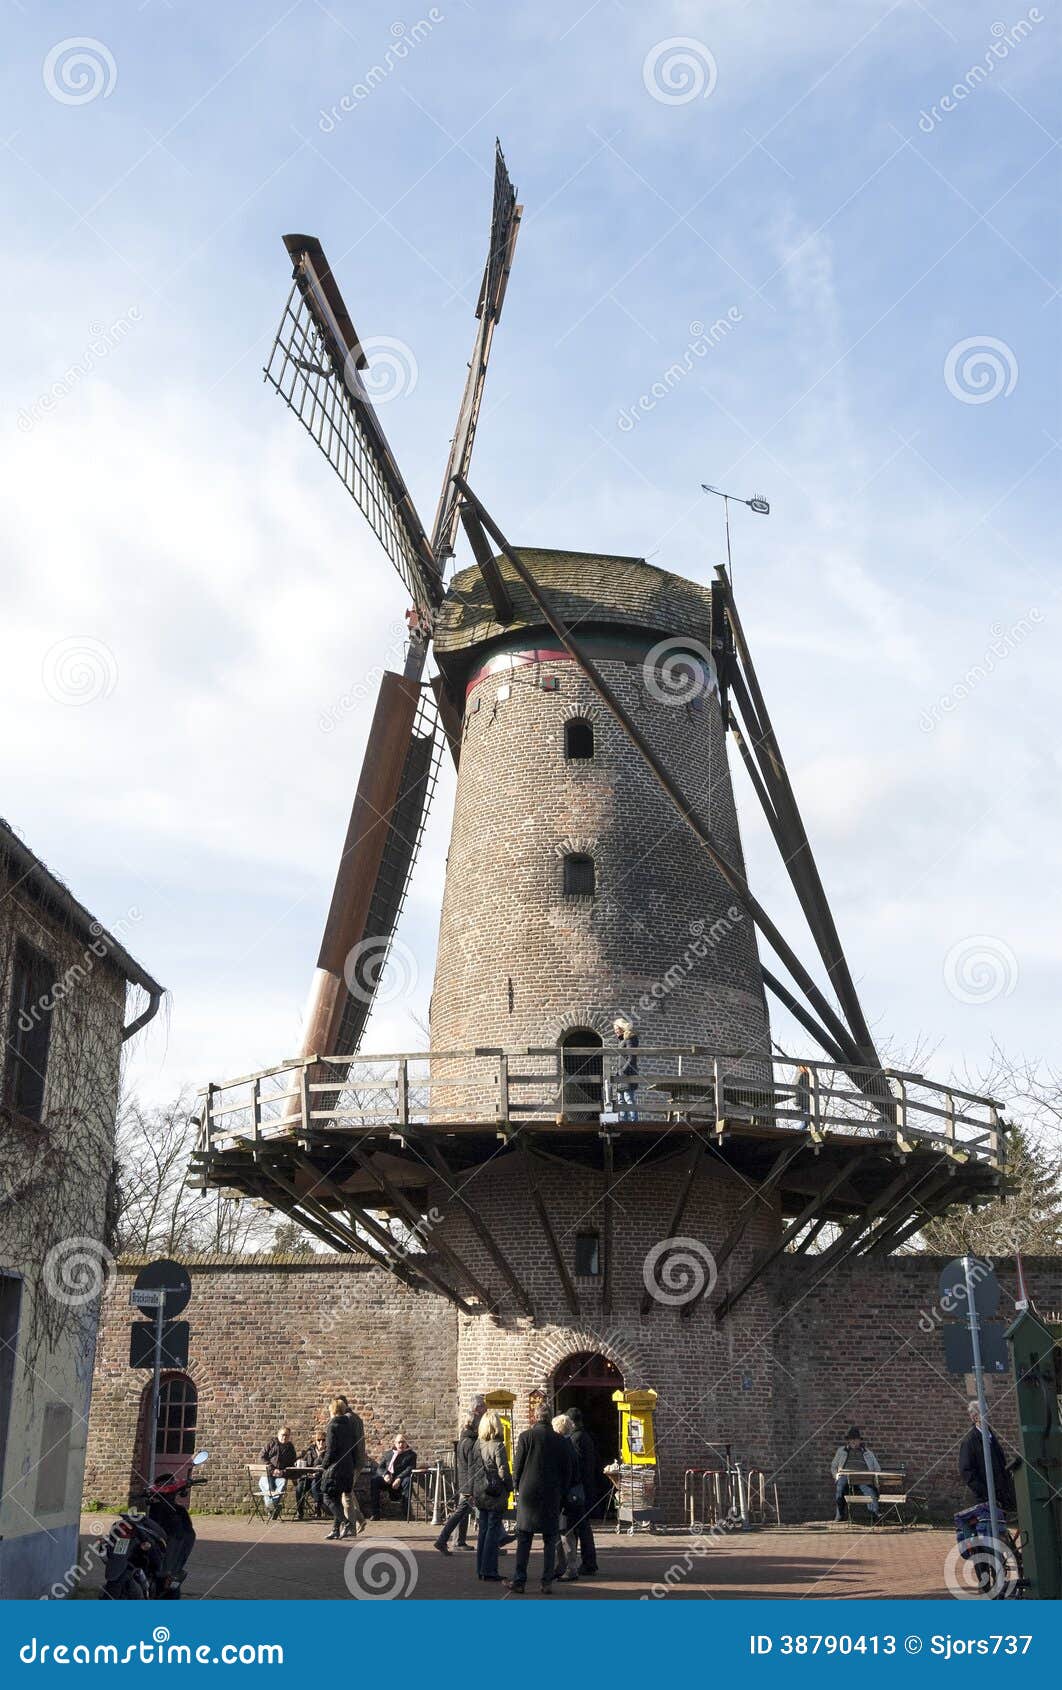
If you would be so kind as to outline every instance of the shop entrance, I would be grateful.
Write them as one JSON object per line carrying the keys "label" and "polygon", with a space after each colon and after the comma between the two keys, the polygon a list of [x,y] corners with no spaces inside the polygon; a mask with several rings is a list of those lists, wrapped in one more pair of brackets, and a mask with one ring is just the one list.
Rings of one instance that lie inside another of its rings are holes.
{"label": "shop entrance", "polygon": [[[599,1471],[616,1460],[619,1454],[619,1415],[611,1394],[624,1386],[623,1376],[617,1367],[600,1353],[582,1352],[564,1358],[554,1371],[551,1381],[555,1412],[563,1412],[576,1406],[582,1411],[584,1426],[593,1439],[597,1451]],[[612,1488],[602,1476],[600,1482],[599,1507]]]}

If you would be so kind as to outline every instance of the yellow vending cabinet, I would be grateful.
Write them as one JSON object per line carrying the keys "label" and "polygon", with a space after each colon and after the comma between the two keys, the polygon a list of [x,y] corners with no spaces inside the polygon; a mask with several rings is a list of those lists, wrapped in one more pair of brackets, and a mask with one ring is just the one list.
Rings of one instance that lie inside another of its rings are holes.
{"label": "yellow vending cabinet", "polygon": [[[515,1402],[515,1393],[502,1389],[486,1392],[483,1400],[487,1411],[496,1413],[501,1423],[505,1448],[511,1472],[513,1467],[514,1455],[513,1410]],[[510,1491],[506,1504],[506,1514],[510,1515],[515,1512],[515,1495]]]}
{"label": "yellow vending cabinet", "polygon": [[661,1518],[655,1500],[657,1471],[654,1420],[657,1393],[650,1389],[612,1392],[612,1400],[616,1403],[620,1426],[620,1457],[606,1472],[616,1492],[617,1514],[617,1532],[626,1526],[631,1536],[637,1526],[646,1526],[651,1531]]}

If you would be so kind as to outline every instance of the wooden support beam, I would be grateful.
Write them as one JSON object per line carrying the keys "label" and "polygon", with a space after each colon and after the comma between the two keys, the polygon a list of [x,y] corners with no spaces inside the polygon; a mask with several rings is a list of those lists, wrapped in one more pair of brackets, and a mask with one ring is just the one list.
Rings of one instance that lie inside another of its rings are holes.
{"label": "wooden support beam", "polygon": [[419,1133],[410,1135],[410,1142],[415,1144],[426,1162],[434,1168],[449,1189],[451,1195],[463,1208],[476,1234],[503,1275],[525,1313],[534,1317],[535,1309],[529,1294],[511,1266],[484,1220],[456,1180],[437,1145],[431,1137]]}
{"label": "wooden support beam", "polygon": [[[746,1198],[739,1211],[738,1215],[715,1256],[716,1270],[721,1269],[742,1239],[755,1213],[755,1205],[763,1195],[779,1182],[784,1173],[809,1145],[811,1136],[801,1133],[796,1144],[783,1147],[763,1178]],[[707,1280],[699,1293],[681,1308],[682,1317],[688,1318],[709,1289]]]}
{"label": "wooden support beam", "polygon": [[[691,1147],[684,1180],[671,1215],[666,1237],[676,1237],[681,1224],[696,1175],[703,1160],[705,1149],[705,1142],[702,1136],[697,1135]],[[643,1318],[650,1314],[656,1301],[647,1287],[641,1300],[640,1313]]]}
{"label": "wooden support beam", "polygon": [[[527,568],[461,475],[454,481],[517,574],[554,634],[612,713],[675,808],[702,845],[710,861],[799,986],[839,1046],[845,1051],[846,1062],[861,1065],[861,1052],[842,1021],[750,889],[743,872],[726,857],[709,829],[703,824],[590,657],[575,640]],[[856,1082],[861,1090],[868,1090],[863,1076]]]}
{"label": "wooden support beam", "polygon": [[812,1037],[816,1039],[832,1061],[842,1066],[847,1062],[845,1054],[808,1011],[770,971],[760,967],[765,986],[790,1012]]}
{"label": "wooden support beam", "polygon": [[906,1217],[901,1224],[892,1227],[887,1231],[879,1230],[866,1246],[866,1255],[876,1257],[886,1255],[899,1248],[927,1222],[955,1202],[954,1175],[949,1167],[929,1183],[916,1204],[917,1213]]}
{"label": "wooden support beam", "polygon": [[606,1319],[611,1319],[613,1303],[613,1234],[611,1204],[611,1196],[614,1174],[613,1136],[609,1131],[603,1134],[603,1167],[605,1179],[602,1231],[602,1312]]}
{"label": "wooden support beam", "polygon": [[868,1158],[869,1153],[863,1153],[842,1164],[822,1188],[813,1195],[795,1220],[791,1222],[768,1252],[759,1257],[738,1285],[715,1306],[714,1313],[717,1324],[721,1322],[769,1266],[785,1249],[809,1221],[815,1218],[828,1200]]}
{"label": "wooden support beam", "polygon": [[913,1184],[918,1177],[905,1162],[898,1176],[864,1209],[817,1258],[817,1265],[824,1269],[829,1268],[852,1252],[861,1238],[865,1236],[876,1219],[889,1211],[891,1206],[905,1194],[909,1195]]}
{"label": "wooden support beam", "polygon": [[460,518],[477,564],[486,585],[497,622],[506,626],[512,619],[514,614],[514,606],[507,587],[501,576],[499,569],[476,511],[463,500],[459,507]]}
{"label": "wooden support beam", "polygon": [[530,1135],[524,1132],[518,1137],[521,1158],[532,1199],[546,1242],[554,1263],[569,1309],[573,1316],[579,1317],[581,1313],[578,1296],[550,1219],[547,1207],[541,1193],[528,1140]]}
{"label": "wooden support beam", "polygon": [[[790,845],[783,856],[830,978],[866,1064],[880,1067],[880,1061],[852,978],[778,742],[752,660],[736,606],[732,585],[723,570],[716,570],[725,598],[727,621],[732,635],[737,663],[754,707],[758,736],[754,748],[759,754],[761,774]],[[739,697],[737,682],[732,678],[735,696]]]}
{"label": "wooden support beam", "polygon": [[394,1273],[414,1290],[425,1289],[423,1285],[416,1282],[413,1275],[395,1265],[386,1257],[327,1211],[321,1211],[318,1205],[309,1205],[309,1216],[304,1212],[307,1206],[293,1184],[282,1176],[276,1168],[263,1161],[260,1168],[266,1179],[292,1200],[287,1206],[271,1197],[269,1200],[296,1222],[339,1249],[345,1248],[365,1255],[386,1271]]}
{"label": "wooden support beam", "polygon": [[807,1254],[811,1244],[827,1223],[826,1216],[819,1216],[812,1224],[793,1253],[798,1254]]}
{"label": "wooden support beam", "polygon": [[[385,1173],[373,1165],[371,1158],[352,1142],[345,1147],[343,1159],[349,1156],[374,1182],[389,1204],[399,1212],[418,1237],[422,1237],[423,1216],[412,1201],[393,1183]],[[445,1259],[453,1272],[464,1277],[485,1306],[494,1308],[496,1301],[450,1247],[443,1240],[434,1240],[434,1249]],[[415,1270],[434,1283],[443,1295],[467,1312],[474,1312],[453,1286],[434,1269],[407,1254],[405,1259],[412,1262]],[[349,1208],[352,1195],[343,1191],[330,1182],[321,1180],[313,1163],[304,1154],[293,1159],[321,1185],[331,1185],[329,1194]],[[368,1224],[370,1218],[358,1207],[359,1221]],[[333,1164],[333,1175],[339,1164]]]}

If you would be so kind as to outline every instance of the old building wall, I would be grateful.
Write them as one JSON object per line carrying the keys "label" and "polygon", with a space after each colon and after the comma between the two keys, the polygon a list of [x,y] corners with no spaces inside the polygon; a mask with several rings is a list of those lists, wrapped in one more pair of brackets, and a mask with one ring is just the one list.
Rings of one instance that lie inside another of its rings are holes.
{"label": "old building wall", "polygon": [[[339,1391],[345,1393],[364,1419],[369,1454],[380,1454],[401,1426],[424,1457],[449,1448],[456,1431],[456,1327],[453,1309],[440,1298],[415,1295],[385,1272],[335,1256],[310,1261],[214,1257],[188,1261],[194,1290],[183,1318],[190,1322],[189,1374],[198,1392],[197,1446],[209,1449],[208,1484],[196,1497],[204,1508],[239,1511],[246,1505],[246,1466],[282,1424],[290,1424],[300,1450],[327,1416],[327,1401]],[[148,1372],[129,1369],[130,1291],[137,1265],[123,1263],[105,1297],[97,1357],[85,1477],[85,1499],[107,1503],[123,1501],[131,1485]]]}

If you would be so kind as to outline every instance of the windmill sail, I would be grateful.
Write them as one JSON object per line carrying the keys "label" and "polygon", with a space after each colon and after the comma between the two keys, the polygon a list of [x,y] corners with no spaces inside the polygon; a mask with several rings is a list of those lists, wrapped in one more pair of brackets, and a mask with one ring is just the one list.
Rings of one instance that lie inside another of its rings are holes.
{"label": "windmill sail", "polygon": [[[284,237],[294,264],[294,280],[265,373],[321,449],[371,525],[417,607],[430,616],[444,598],[443,562],[452,553],[459,519],[453,476],[469,468],[493,334],[501,314],[521,213],[499,144],[496,151],[490,242],[477,304],[477,331],[430,542],[377,418],[361,374],[367,360],[319,241],[306,235]],[[427,645],[412,644],[403,675],[384,674],[341,857],[304,1025],[303,1054],[356,1055],[405,899],[447,737],[439,716],[450,704],[422,682]]]}
{"label": "windmill sail", "polygon": [[369,523],[417,606],[431,612],[441,601],[444,589],[433,551],[368,394],[362,372],[369,365],[319,241],[310,236],[290,235],[283,237],[294,264],[294,280],[264,374],[300,420],[333,467]]}

